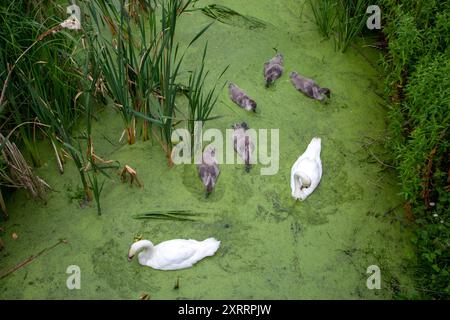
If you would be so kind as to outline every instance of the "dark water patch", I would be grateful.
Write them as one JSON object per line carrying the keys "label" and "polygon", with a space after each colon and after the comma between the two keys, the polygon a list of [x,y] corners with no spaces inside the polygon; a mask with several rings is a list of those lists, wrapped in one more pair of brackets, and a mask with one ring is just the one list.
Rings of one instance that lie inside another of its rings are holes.
{"label": "dark water patch", "polygon": [[290,228],[291,232],[293,237],[294,243],[298,243],[299,237],[301,234],[303,230],[303,228],[299,222],[297,221],[295,221],[291,223]]}
{"label": "dark water patch", "polygon": [[[141,283],[145,281],[146,271],[151,271],[142,266],[137,267],[133,264],[139,264],[136,260],[130,263],[126,262],[126,252],[123,252],[119,243],[115,239],[111,239],[102,246],[95,248],[91,257],[92,263],[96,277],[107,283],[110,288],[122,296],[126,296],[129,292],[130,289],[137,292]],[[151,285],[151,291],[156,291],[160,289]]]}
{"label": "dark water patch", "polygon": [[[231,186],[233,194],[233,202],[239,206],[246,204],[254,195],[253,186],[255,186],[254,177],[250,176],[251,173],[246,173],[243,169],[240,174],[239,172],[233,175],[233,181]],[[253,167],[252,170],[256,170]]]}
{"label": "dark water patch", "polygon": [[265,206],[259,205],[258,205],[256,209],[256,216],[260,219],[267,221],[273,221],[278,223],[286,219],[289,215],[287,212],[279,211],[271,209],[269,210],[264,207]]}
{"label": "dark water patch", "polygon": [[286,205],[286,204],[290,203],[290,198],[287,196],[283,196],[283,198],[281,198],[279,193],[275,191],[271,190],[273,191],[267,191],[264,193],[265,197],[272,205],[273,210],[276,212],[279,217],[284,217],[284,220],[291,212],[292,214],[292,208]]}
{"label": "dark water patch", "polygon": [[305,216],[305,223],[309,225],[320,225],[327,224],[329,221],[326,215],[322,214],[323,213],[318,214],[317,212],[313,212]]}

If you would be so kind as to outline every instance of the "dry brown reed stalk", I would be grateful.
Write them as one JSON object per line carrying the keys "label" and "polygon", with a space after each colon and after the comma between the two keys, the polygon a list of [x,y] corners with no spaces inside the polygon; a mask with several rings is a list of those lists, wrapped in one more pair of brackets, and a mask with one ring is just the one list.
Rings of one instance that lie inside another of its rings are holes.
{"label": "dry brown reed stalk", "polygon": [[154,129],[153,132],[153,136],[161,146],[163,149],[166,155],[168,162],[168,167],[171,168],[173,167],[172,155],[173,151],[171,147],[166,143],[163,142],[158,135],[158,134]]}
{"label": "dry brown reed stalk", "polygon": [[33,261],[40,256],[56,247],[61,244],[66,244],[69,242],[65,239],[61,239],[55,244],[50,247],[46,248],[42,250],[38,253],[34,255],[31,256],[12,268],[6,271],[0,273],[0,279],[2,279],[18,270],[27,265]]}
{"label": "dry brown reed stalk", "polygon": [[92,169],[92,166],[98,164],[111,164],[117,161],[113,160],[105,160],[99,156],[95,153],[94,148],[93,142],[91,137],[89,137],[88,140],[88,145],[86,153],[86,159],[88,160],[86,164],[84,165],[83,170],[86,172]]}
{"label": "dry brown reed stalk", "polygon": [[42,179],[34,174],[32,170],[15,144],[11,142],[0,133],[0,142],[2,146],[2,155],[9,173],[0,170],[0,177],[6,182],[8,186],[16,188],[25,188],[33,198],[41,198],[46,190],[51,189],[49,185]]}
{"label": "dry brown reed stalk", "polygon": [[121,181],[123,182],[127,182],[128,180],[127,173],[130,178],[130,185],[134,184],[132,183],[134,182],[136,183],[138,187],[142,188],[143,186],[143,184],[138,179],[136,170],[129,166],[130,165],[125,165],[120,174]]}

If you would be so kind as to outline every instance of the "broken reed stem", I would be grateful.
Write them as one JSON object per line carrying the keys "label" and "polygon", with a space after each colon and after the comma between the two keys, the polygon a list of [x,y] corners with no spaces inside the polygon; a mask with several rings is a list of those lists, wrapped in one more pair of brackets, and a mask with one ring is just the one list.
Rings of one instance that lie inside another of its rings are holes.
{"label": "broken reed stem", "polygon": [[49,247],[44,249],[35,255],[33,255],[23,261],[17,265],[10,269],[4,272],[0,273],[0,279],[2,279],[14,272],[27,265],[46,252],[51,250],[58,246],[58,245],[62,243],[67,244],[67,240],[63,239],[61,239],[55,244]]}
{"label": "broken reed stem", "polygon": [[371,148],[366,148],[366,149],[370,154],[379,164],[389,168],[391,168],[395,169],[396,167],[385,163],[378,158],[370,149]]}
{"label": "broken reed stem", "polygon": [[53,140],[54,139],[50,139],[51,143],[55,153],[55,157],[57,161],[58,168],[61,174],[65,173],[64,172],[64,169],[62,161],[60,157],[60,155],[56,146]]}
{"label": "broken reed stem", "polygon": [[155,138],[160,144],[166,154],[166,156],[168,160],[168,167],[171,168],[173,167],[172,155],[172,151],[170,147],[166,144],[159,138],[157,133],[153,132],[153,135]]}

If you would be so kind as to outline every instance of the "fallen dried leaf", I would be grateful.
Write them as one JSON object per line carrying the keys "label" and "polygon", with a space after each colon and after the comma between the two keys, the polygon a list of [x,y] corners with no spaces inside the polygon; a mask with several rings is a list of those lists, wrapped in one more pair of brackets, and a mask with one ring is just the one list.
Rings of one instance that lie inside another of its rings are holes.
{"label": "fallen dried leaf", "polygon": [[140,296],[140,300],[148,300],[150,298],[149,294],[145,293],[142,293]]}

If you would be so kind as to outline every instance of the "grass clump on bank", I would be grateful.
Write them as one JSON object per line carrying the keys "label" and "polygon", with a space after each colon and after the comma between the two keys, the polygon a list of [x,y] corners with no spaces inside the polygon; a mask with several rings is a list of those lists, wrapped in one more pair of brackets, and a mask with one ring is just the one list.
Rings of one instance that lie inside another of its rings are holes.
{"label": "grass clump on bank", "polygon": [[336,51],[345,52],[359,34],[360,35],[366,23],[366,11],[369,1],[365,0],[309,0],[308,3],[313,13],[315,22],[321,35],[327,39],[333,36],[335,43],[335,47]]}

